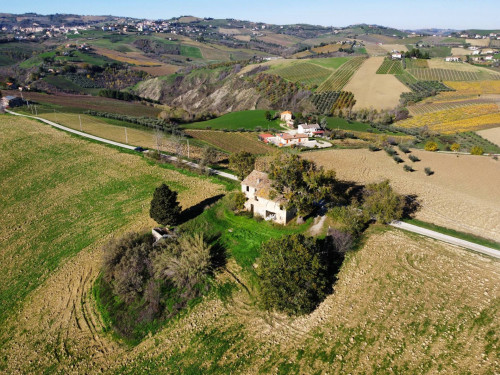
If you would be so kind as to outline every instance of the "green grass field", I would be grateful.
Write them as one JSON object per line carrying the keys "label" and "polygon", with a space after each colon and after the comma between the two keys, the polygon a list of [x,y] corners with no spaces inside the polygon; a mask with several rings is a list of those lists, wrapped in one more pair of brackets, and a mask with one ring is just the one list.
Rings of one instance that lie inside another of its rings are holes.
{"label": "green grass field", "polygon": [[215,130],[228,129],[238,129],[255,130],[256,127],[260,127],[264,129],[271,128],[279,129],[279,120],[271,121],[267,121],[265,117],[265,110],[250,110],[244,111],[232,112],[211,120],[182,125],[183,128],[190,129],[205,129],[208,127]]}
{"label": "green grass field", "polygon": [[147,212],[149,202],[156,186],[165,182],[178,192],[182,205],[187,207],[209,196],[219,194],[224,190],[224,186],[214,183],[215,179],[186,174],[150,164],[143,158],[78,139],[34,121],[4,115],[0,123],[2,166],[0,173],[1,210],[10,214],[0,217],[0,231],[2,239],[2,258],[0,282],[0,324],[16,310],[30,293],[47,279],[56,268],[85,249],[95,246],[111,234],[134,223],[151,225]]}
{"label": "green grass field", "polygon": [[337,69],[349,60],[349,58],[347,57],[336,57],[332,58],[323,58],[313,59],[309,60],[310,63],[318,65],[324,67],[324,68]]}
{"label": "green grass field", "polygon": [[299,82],[303,84],[310,85],[319,85],[332,74],[332,71],[315,64],[306,62],[302,63],[296,63],[284,66],[279,68],[269,70],[270,73],[278,75],[290,81],[295,82]]}

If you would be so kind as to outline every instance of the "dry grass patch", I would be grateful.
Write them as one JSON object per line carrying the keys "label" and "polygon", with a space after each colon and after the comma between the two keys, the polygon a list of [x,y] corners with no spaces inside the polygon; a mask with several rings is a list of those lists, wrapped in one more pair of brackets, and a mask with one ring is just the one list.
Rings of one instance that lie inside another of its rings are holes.
{"label": "dry grass patch", "polygon": [[376,109],[388,109],[393,108],[398,105],[401,93],[406,92],[410,90],[394,76],[387,74],[376,74],[378,69],[384,61],[384,57],[371,57],[365,61],[363,65],[354,74],[349,82],[344,88],[345,91],[349,91],[353,93],[355,97],[356,103],[354,108],[368,108],[372,107]]}

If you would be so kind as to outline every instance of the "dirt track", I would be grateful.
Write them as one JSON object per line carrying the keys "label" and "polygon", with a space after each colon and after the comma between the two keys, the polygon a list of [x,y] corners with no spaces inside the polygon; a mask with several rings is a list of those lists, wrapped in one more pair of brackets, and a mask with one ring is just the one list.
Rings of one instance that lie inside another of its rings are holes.
{"label": "dirt track", "polygon": [[[406,156],[400,154],[407,164],[411,164],[417,171],[409,173],[403,170],[402,164],[398,165],[383,151],[372,153],[365,149],[347,150],[322,151],[306,154],[305,158],[316,161],[318,164],[335,170],[339,178],[360,183],[367,183],[390,179],[393,186],[402,194],[415,194],[422,207],[415,217],[420,219],[457,230],[467,232],[500,241],[500,162],[485,156],[480,156],[441,154],[422,151],[413,151],[422,161],[415,163],[410,162]],[[436,173],[431,176],[425,176],[423,169],[428,166]]]}

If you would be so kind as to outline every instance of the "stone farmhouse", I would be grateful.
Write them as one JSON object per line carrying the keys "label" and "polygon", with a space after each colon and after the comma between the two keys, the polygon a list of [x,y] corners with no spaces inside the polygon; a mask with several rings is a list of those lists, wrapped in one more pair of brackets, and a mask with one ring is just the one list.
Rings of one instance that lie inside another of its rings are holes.
{"label": "stone farmhouse", "polygon": [[245,209],[250,212],[255,216],[261,216],[266,220],[285,225],[296,216],[295,210],[287,210],[285,206],[287,202],[285,198],[276,192],[272,187],[272,182],[266,173],[254,170],[241,182],[242,191],[245,195],[247,199],[245,203]]}
{"label": "stone farmhouse", "polygon": [[293,128],[294,124],[293,123],[293,115],[291,111],[285,111],[280,113],[280,120],[285,122],[288,127]]}

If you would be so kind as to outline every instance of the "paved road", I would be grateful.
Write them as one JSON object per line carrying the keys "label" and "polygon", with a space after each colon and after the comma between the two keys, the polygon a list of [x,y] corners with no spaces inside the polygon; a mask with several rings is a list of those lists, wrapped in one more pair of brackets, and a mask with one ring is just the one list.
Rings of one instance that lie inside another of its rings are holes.
{"label": "paved road", "polygon": [[[136,147],[92,135],[76,130],[67,127],[46,119],[34,116],[27,115],[21,114],[8,110],[6,110],[7,113],[18,116],[30,118],[38,120],[65,131],[87,138],[126,149],[130,150],[134,150]],[[210,169],[211,173],[233,180],[238,181],[237,176],[221,171]],[[196,168],[202,168],[197,164],[196,163],[180,159],[181,162],[189,166]],[[165,154],[161,154],[166,158],[172,161],[176,161],[180,160],[177,157]]]}
{"label": "paved road", "polygon": [[495,258],[500,259],[500,251],[464,240],[447,235],[404,222],[398,221],[393,221],[390,225],[394,227],[429,237],[445,242],[463,247]]}
{"label": "paved road", "polygon": [[[442,241],[467,248],[468,249],[500,259],[500,251],[493,249],[467,241],[443,234],[407,223],[397,221],[390,224],[393,225],[391,226],[429,237]],[[134,146],[129,145],[113,141],[75,130],[45,119],[39,117],[26,115],[6,110],[6,112],[14,115],[36,119],[55,127],[83,137],[95,140],[126,149],[134,150]],[[233,180],[238,181],[237,176],[221,171],[210,169],[211,173]],[[202,168],[198,164],[181,159],[182,162],[189,166],[196,168]],[[179,161],[177,157],[165,154],[161,155],[172,161]]]}

